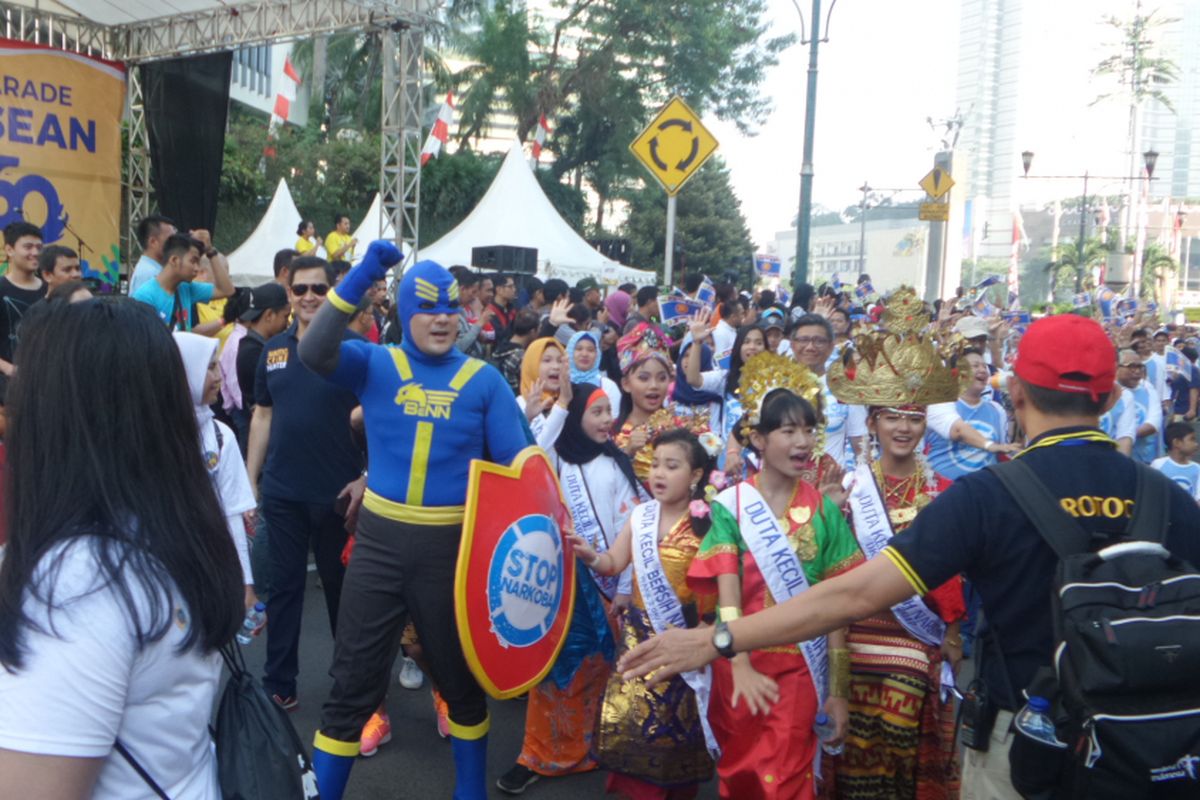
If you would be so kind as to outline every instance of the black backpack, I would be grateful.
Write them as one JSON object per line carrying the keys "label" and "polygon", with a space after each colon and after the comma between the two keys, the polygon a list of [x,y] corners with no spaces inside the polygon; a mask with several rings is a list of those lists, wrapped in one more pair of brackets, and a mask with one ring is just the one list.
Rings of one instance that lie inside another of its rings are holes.
{"label": "black backpack", "polygon": [[219,702],[214,735],[221,793],[224,800],[319,800],[316,778],[308,755],[286,711],[273,701],[259,682],[247,670],[240,648],[236,643],[231,643],[220,650],[231,674]]}
{"label": "black backpack", "polygon": [[1169,520],[1171,481],[1156,471],[1138,464],[1134,514],[1123,537],[1115,543],[1107,536],[1098,540],[1063,509],[1027,464],[1014,460],[991,468],[1060,559],[1053,588],[1052,611],[1056,647],[1052,665],[1042,669],[1024,695],[1048,698],[1058,739],[1068,747],[1056,750],[1015,732],[1010,757],[1013,786],[1026,798],[1120,798],[1200,798],[1200,575],[1191,565],[1171,555],[1162,545]]}

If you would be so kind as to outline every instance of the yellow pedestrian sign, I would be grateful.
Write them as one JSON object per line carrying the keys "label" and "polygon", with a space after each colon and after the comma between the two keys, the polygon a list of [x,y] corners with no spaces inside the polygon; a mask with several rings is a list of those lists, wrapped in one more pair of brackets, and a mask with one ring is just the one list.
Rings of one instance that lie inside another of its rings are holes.
{"label": "yellow pedestrian sign", "polygon": [[669,195],[675,195],[686,182],[712,154],[718,148],[718,142],[704,126],[693,110],[677,95],[664,106],[655,118],[630,145],[631,151],[660,183]]}
{"label": "yellow pedestrian sign", "polygon": [[955,183],[949,173],[939,167],[935,167],[919,182],[919,186],[926,191],[930,197],[936,199],[940,198],[951,190]]}

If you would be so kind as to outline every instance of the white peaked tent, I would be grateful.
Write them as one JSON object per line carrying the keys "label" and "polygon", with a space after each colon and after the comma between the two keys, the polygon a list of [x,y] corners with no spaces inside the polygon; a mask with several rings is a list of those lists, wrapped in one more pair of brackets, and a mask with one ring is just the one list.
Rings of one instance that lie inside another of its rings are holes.
{"label": "white peaked tent", "polygon": [[514,143],[488,191],[464,221],[436,242],[420,249],[418,256],[422,260],[434,260],[446,266],[457,264],[470,265],[473,247],[499,245],[533,248],[538,249],[538,274],[542,279],[559,277],[572,285],[581,278],[591,276],[612,287],[629,281],[638,285],[653,285],[656,281],[655,273],[629,268],[606,257],[593,248],[562,219],[542,190],[532,172],[519,143]]}
{"label": "white peaked tent", "polygon": [[297,239],[296,229],[301,219],[285,180],[281,178],[271,202],[258,226],[242,245],[228,256],[231,278],[237,286],[255,286],[274,279],[273,266],[275,253],[282,249],[293,247]]}
{"label": "white peaked tent", "polygon": [[382,202],[380,194],[376,193],[372,203],[360,224],[352,235],[359,243],[355,250],[354,262],[358,261],[365,253],[367,248],[371,242],[380,239],[395,241],[396,237],[394,228],[390,222],[384,219],[382,211]]}

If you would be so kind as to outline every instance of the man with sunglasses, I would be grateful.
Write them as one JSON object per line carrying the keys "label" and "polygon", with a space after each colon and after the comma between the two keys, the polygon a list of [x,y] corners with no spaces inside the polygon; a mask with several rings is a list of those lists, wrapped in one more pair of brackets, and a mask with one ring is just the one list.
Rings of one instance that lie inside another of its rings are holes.
{"label": "man with sunglasses", "polygon": [[1136,435],[1131,454],[1134,459],[1145,464],[1150,464],[1160,455],[1161,435],[1163,424],[1162,402],[1156,389],[1146,378],[1146,365],[1137,351],[1131,348],[1121,350],[1118,355],[1117,380],[1122,388],[1121,402],[1134,403],[1136,415]]}
{"label": "man with sunglasses", "polygon": [[[319,309],[326,303],[333,281],[333,270],[323,259],[306,256],[295,258],[289,273],[289,296],[294,322],[287,330],[267,340],[257,366],[247,465],[269,533],[266,544],[270,591],[267,601],[267,655],[263,685],[279,705],[288,710],[297,707],[298,652],[309,548],[313,551],[325,596],[331,631],[335,633],[344,572],[340,556],[348,538],[338,501],[361,493],[364,457],[351,432],[350,415],[359,402],[353,393],[326,381],[301,363],[297,351]],[[362,340],[359,335],[345,331],[345,339]]]}

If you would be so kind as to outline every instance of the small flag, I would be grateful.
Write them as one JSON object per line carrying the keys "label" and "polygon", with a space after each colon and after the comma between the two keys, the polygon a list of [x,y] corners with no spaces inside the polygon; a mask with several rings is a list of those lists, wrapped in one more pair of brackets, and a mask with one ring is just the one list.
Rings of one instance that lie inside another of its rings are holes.
{"label": "small flag", "polygon": [[1085,292],[1074,295],[1073,300],[1074,307],[1078,309],[1086,308],[1092,305],[1092,295],[1088,292]]}
{"label": "small flag", "polygon": [[790,293],[781,285],[776,291],[776,298],[778,303],[786,307],[790,301]]}
{"label": "small flag", "polygon": [[865,300],[876,292],[875,291],[870,281],[866,280],[859,283],[855,290],[855,295],[861,300]]}
{"label": "small flag", "polygon": [[682,298],[686,297],[686,293],[682,289],[677,286],[673,287],[668,296],[672,298]]}
{"label": "small flag", "polygon": [[971,309],[976,316],[987,318],[997,316],[998,310],[993,304],[988,301],[986,294],[980,294],[971,305]]}
{"label": "small flag", "polygon": [[781,259],[777,256],[760,254],[755,256],[755,268],[760,277],[766,278],[775,277],[779,277],[781,273]]}
{"label": "small flag", "polygon": [[296,97],[296,89],[302,82],[289,57],[284,60],[283,71],[283,80],[279,81],[279,90],[276,95],[273,110],[270,118],[267,137],[268,140],[263,152],[264,157],[271,158],[275,157],[276,151],[274,145],[279,127],[288,121],[291,106]]}
{"label": "small flag", "polygon": [[442,148],[449,141],[449,128],[453,121],[454,115],[454,106],[452,93],[448,92],[444,103],[440,106],[437,117],[421,152],[421,165],[424,166],[430,159],[438,156]]}
{"label": "small flag", "polygon": [[983,289],[1000,283],[1001,279],[998,275],[991,275],[986,277],[975,285],[976,290]]}
{"label": "small flag", "polygon": [[832,277],[831,288],[836,292],[840,292],[844,285],[840,280],[838,273],[834,273]]}
{"label": "small flag", "polygon": [[551,131],[547,121],[546,117],[543,113],[539,118],[532,147],[532,155],[535,163],[539,161],[547,138]]}
{"label": "small flag", "polygon": [[1097,290],[1096,297],[1096,303],[1100,310],[1102,318],[1106,321],[1111,321],[1114,313],[1114,306],[1117,296],[1116,291],[1106,286],[1102,286]]}
{"label": "small flag", "polygon": [[663,328],[670,328],[680,324],[685,324],[697,313],[707,307],[705,303],[697,299],[686,298],[676,298],[669,296],[664,296],[659,299],[660,318]]}
{"label": "small flag", "polygon": [[1193,365],[1180,351],[1173,347],[1168,347],[1165,352],[1166,366],[1168,375],[1173,375],[1178,374],[1190,381],[1192,376]]}
{"label": "small flag", "polygon": [[711,308],[715,303],[716,296],[715,287],[711,280],[706,275],[696,293],[695,299],[701,302],[707,307]]}

